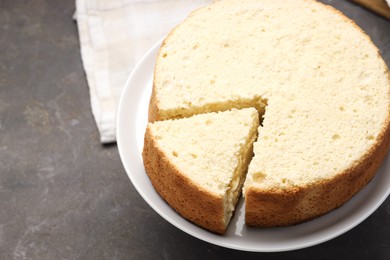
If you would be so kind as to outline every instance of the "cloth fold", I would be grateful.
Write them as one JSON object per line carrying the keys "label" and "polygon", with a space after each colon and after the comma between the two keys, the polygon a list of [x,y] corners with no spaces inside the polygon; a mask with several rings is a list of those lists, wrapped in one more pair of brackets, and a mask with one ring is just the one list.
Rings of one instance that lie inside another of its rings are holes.
{"label": "cloth fold", "polygon": [[129,74],[143,55],[152,47],[155,42],[164,36],[187,16],[192,11],[212,1],[210,0],[190,0],[186,1],[172,0],[76,0],[76,17],[78,28],[82,60],[90,92],[91,107],[100,135],[100,139],[102,143],[116,142],[116,110],[122,90]]}

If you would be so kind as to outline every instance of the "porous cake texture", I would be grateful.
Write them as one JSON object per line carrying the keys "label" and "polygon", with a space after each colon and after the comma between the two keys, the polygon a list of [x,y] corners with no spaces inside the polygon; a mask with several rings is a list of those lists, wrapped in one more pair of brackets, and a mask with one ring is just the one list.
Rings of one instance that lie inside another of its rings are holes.
{"label": "porous cake texture", "polygon": [[[258,139],[254,145],[254,156],[250,163],[244,187],[246,222],[249,226],[265,227],[296,224],[324,214],[340,206],[347,201],[370,181],[388,152],[390,124],[390,78],[388,69],[377,49],[366,34],[350,20],[333,8],[312,0],[222,0],[193,12],[187,19],[170,33],[164,41],[159,52],[155,68],[153,91],[149,109],[149,122],[178,118],[189,117],[199,114],[251,107],[258,109],[262,123],[258,130]],[[159,158],[143,157],[146,163]],[[187,149],[193,149],[190,142]]]}

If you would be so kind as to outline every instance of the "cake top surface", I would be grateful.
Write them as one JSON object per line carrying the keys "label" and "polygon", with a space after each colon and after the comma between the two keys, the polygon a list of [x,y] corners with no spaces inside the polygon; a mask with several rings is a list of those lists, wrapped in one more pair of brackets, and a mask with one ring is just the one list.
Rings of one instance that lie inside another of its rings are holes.
{"label": "cake top surface", "polygon": [[196,11],[167,37],[160,51],[155,74],[155,84],[160,109],[190,108],[228,100],[253,99],[258,96],[269,98],[282,92],[288,95],[297,95],[300,91],[313,92],[330,87],[342,91],[362,91],[361,86],[382,86],[387,77],[377,77],[379,73],[384,73],[384,64],[378,61],[378,52],[366,35],[349,20],[331,8],[325,8],[323,4],[312,1],[301,0],[275,1],[270,0],[254,1],[240,1],[228,0],[221,1]]}
{"label": "cake top surface", "polygon": [[389,124],[390,84],[388,70],[371,41],[356,25],[333,8],[309,0],[263,1],[248,0],[242,1],[226,0],[217,2],[195,12],[168,36],[160,50],[155,70],[154,91],[156,104],[161,117],[174,117],[222,108],[235,107],[262,99],[267,104],[263,124],[259,129],[259,140],[255,145],[255,157],[249,169],[250,174],[259,173],[262,177],[262,183],[271,187],[276,183],[282,185],[299,185],[328,178],[353,166],[383,138],[384,131]]}

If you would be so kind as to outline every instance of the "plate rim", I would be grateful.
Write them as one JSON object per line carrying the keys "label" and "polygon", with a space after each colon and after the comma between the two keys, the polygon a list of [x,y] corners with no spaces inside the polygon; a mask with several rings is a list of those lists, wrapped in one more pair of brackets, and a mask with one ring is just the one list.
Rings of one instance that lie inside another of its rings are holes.
{"label": "plate rim", "polygon": [[[377,197],[372,205],[358,215],[358,217],[347,225],[341,222],[341,228],[336,228],[336,230],[324,235],[320,238],[303,243],[293,244],[295,245],[267,248],[262,247],[258,248],[240,246],[224,239],[224,235],[217,235],[205,230],[185,220],[185,223],[189,223],[189,227],[182,223],[178,223],[152,201],[134,177],[130,168],[129,159],[125,145],[124,121],[123,118],[124,116],[128,92],[133,88],[143,93],[148,86],[145,85],[137,87],[130,85],[134,80],[142,74],[141,68],[145,66],[148,67],[148,59],[158,54],[158,50],[164,38],[162,38],[153,45],[144,55],[134,68],[127,79],[122,91],[117,108],[117,117],[116,128],[117,144],[120,157],[123,166],[132,184],[141,196],[151,208],[172,225],[186,233],[194,237],[209,243],[223,247],[242,251],[255,252],[282,252],[296,250],[305,248],[320,244],[333,239],[347,232],[355,227],[368,218],[374,212],[378,209],[390,194],[390,185],[387,185],[387,189],[381,192]],[[367,186],[346,203],[347,204],[355,198],[364,190],[367,191],[373,184],[374,180],[379,178],[377,173]],[[390,164],[389,155],[387,155],[378,172],[386,165]],[[134,121],[136,122],[137,114],[139,107],[129,112],[135,117]],[[323,218],[337,210],[337,209],[322,216],[316,219]],[[154,62],[152,62],[151,76],[153,79]],[[136,139],[136,129],[133,129],[134,134],[133,139]],[[304,225],[309,221],[295,226]],[[179,214],[175,212],[178,216],[184,220]],[[281,227],[281,229],[290,227]],[[132,144],[136,145],[136,141]],[[339,208],[344,208],[344,205]]]}

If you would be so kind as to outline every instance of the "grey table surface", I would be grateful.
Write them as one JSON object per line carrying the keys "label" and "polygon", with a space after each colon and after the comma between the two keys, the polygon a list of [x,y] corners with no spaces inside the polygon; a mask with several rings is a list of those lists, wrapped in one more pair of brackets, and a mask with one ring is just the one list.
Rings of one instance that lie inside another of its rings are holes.
{"label": "grey table surface", "polygon": [[[261,253],[243,252],[216,246],[197,239],[181,231],[167,222],[148,206],[133,187],[122,166],[116,145],[100,145],[97,129],[91,112],[88,88],[81,60],[77,27],[72,18],[75,8],[75,0],[52,1],[48,0],[0,0],[0,259],[223,259],[237,257],[248,259],[340,259],[390,259],[390,198],[365,221],[350,231],[332,240],[310,248],[287,252],[273,253]],[[390,22],[350,2],[328,0],[323,2],[333,5],[351,18],[368,33],[380,50],[386,63],[390,66]]]}

